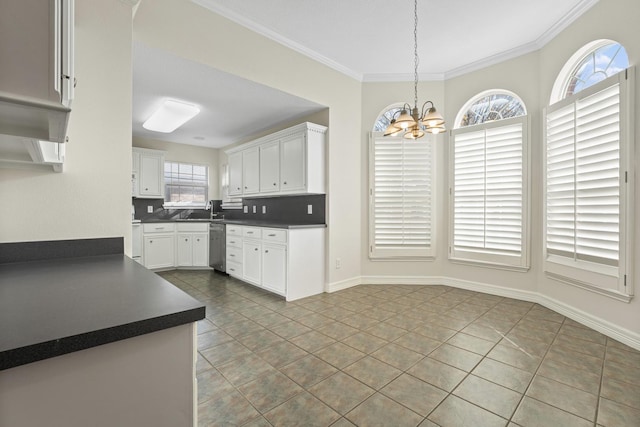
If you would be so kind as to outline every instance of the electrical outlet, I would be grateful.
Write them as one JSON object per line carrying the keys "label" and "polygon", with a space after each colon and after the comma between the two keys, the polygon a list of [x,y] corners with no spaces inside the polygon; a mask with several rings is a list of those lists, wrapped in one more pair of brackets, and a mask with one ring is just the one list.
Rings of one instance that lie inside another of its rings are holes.
{"label": "electrical outlet", "polygon": [[266,214],[267,208],[266,210],[266,206],[263,205],[262,208],[262,214]]}
{"label": "electrical outlet", "polygon": [[310,203],[307,207],[307,214],[311,215],[313,212],[313,208],[311,204]]}
{"label": "electrical outlet", "polygon": [[253,205],[255,206],[252,206],[252,212],[255,214],[257,211],[257,206]]}
{"label": "electrical outlet", "polygon": [[152,212],[153,214],[153,206],[149,205],[148,207],[147,205],[147,213],[151,214]]}
{"label": "electrical outlet", "polygon": [[246,206],[243,206],[243,213],[248,213],[248,206],[244,205]]}
{"label": "electrical outlet", "polygon": [[334,268],[339,269],[341,268],[341,258],[337,257],[335,263],[336,267]]}

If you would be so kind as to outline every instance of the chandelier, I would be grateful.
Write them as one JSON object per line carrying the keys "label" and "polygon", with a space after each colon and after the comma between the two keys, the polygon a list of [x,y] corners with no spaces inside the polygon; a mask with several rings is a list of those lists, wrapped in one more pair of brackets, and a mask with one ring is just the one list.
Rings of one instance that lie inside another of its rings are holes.
{"label": "chandelier", "polygon": [[[425,132],[437,134],[445,131],[444,120],[441,114],[438,113],[432,101],[426,101],[420,111],[418,108],[418,65],[419,61],[417,41],[418,14],[417,9],[417,0],[414,0],[414,106],[412,109],[409,103],[405,103],[402,108],[395,113],[389,125],[385,131],[383,136],[394,136],[404,133],[403,137],[407,139],[418,139],[425,135]],[[430,107],[426,109],[429,103]]]}

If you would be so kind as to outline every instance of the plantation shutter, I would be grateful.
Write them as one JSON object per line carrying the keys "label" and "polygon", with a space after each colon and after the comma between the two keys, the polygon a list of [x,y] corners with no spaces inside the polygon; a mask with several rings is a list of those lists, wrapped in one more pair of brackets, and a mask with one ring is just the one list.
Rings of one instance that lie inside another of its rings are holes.
{"label": "plantation shutter", "polygon": [[462,128],[453,131],[452,166],[453,170],[451,191],[453,219],[451,258],[494,263],[522,266],[525,261],[523,257],[524,208],[524,141],[526,117],[519,117],[489,124]]}
{"label": "plantation shutter", "polygon": [[549,107],[546,122],[547,126],[546,219],[546,249],[549,254],[606,265],[617,266],[619,262],[620,238],[620,84],[615,84],[588,96],[577,95],[572,103]]}
{"label": "plantation shutter", "polygon": [[372,137],[371,151],[370,190],[370,254],[371,258],[404,257],[424,257],[433,255],[432,238],[432,144],[427,138],[419,140],[408,140],[401,138],[391,138],[375,133]]}

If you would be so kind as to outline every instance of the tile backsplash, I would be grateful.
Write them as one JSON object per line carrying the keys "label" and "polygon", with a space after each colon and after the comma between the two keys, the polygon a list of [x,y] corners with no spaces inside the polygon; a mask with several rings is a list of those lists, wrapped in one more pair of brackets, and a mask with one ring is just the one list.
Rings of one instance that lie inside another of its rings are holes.
{"label": "tile backsplash", "polygon": [[[224,214],[224,219],[237,219],[278,222],[297,224],[325,224],[325,202],[326,196],[323,194],[317,195],[305,195],[251,198],[243,198],[243,209],[239,210],[219,210],[220,214]],[[311,214],[308,213],[310,208]],[[247,212],[244,211],[246,207]]]}
{"label": "tile backsplash", "polygon": [[[319,195],[306,195],[246,198],[243,199],[243,209],[221,209],[221,200],[213,200],[213,211],[218,214],[219,219],[222,215],[226,219],[249,220],[296,224],[325,224],[326,197],[323,193]],[[208,218],[210,212],[203,209],[163,209],[164,199],[143,199],[133,198],[132,203],[135,210],[134,218],[143,220],[152,218],[160,220],[164,219],[168,220],[186,216]],[[150,206],[153,213],[147,213]]]}

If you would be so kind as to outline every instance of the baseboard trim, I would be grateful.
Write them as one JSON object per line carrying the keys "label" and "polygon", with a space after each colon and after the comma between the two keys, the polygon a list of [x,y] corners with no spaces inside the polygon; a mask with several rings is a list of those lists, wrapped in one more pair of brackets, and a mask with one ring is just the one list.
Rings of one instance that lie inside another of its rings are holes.
{"label": "baseboard trim", "polygon": [[539,293],[525,290],[509,288],[485,283],[465,280],[442,276],[360,276],[362,277],[349,279],[350,287],[359,284],[370,284],[427,285],[442,285],[516,299],[537,303],[601,333],[635,349],[640,350],[640,334],[634,332],[571,306],[555,299]]}
{"label": "baseboard trim", "polygon": [[346,289],[362,284],[361,276],[356,276],[351,278],[340,281],[327,284],[326,289],[325,287],[327,293],[330,293]]}

